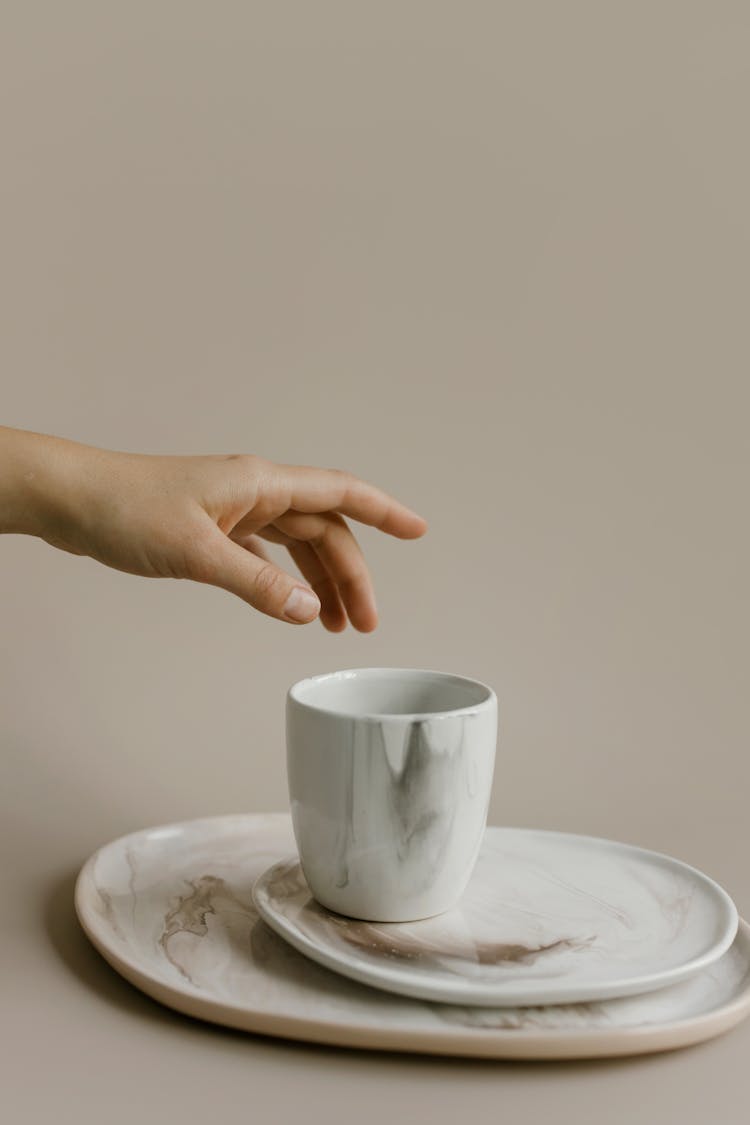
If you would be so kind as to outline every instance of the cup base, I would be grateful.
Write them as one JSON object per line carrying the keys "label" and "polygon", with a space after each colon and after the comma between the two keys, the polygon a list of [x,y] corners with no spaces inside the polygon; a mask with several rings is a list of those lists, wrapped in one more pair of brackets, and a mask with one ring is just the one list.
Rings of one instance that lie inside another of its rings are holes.
{"label": "cup base", "polygon": [[397,910],[386,910],[374,908],[353,913],[343,910],[332,903],[326,901],[324,896],[319,896],[310,891],[311,895],[317,904],[323,909],[344,918],[358,921],[380,923],[405,923],[421,921],[440,916],[457,908],[460,903],[461,899],[453,900],[446,906],[442,906],[436,909],[432,907],[419,910],[404,908]]}

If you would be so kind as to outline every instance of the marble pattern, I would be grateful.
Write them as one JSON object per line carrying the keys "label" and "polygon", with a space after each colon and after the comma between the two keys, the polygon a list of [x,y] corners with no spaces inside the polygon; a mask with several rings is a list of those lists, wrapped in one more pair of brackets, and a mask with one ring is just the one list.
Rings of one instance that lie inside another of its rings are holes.
{"label": "marble pattern", "polygon": [[412,1000],[355,983],[308,960],[270,930],[252,905],[251,887],[260,874],[294,848],[290,822],[286,814],[220,816],[141,832],[104,846],[83,866],[76,885],[76,910],[87,935],[113,967],[143,991],[181,1012],[249,1031],[339,1045],[500,1058],[555,1058],[615,1055],[687,1045],[727,1030],[750,1012],[750,930],[743,922],[732,948],[710,967],[688,980],[646,995],[596,1003],[522,1008],[480,1008]]}

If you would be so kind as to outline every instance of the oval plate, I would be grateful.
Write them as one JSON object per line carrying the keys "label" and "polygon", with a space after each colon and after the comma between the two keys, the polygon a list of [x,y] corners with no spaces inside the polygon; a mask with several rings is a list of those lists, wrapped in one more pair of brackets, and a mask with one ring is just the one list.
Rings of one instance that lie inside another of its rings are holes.
{"label": "oval plate", "polygon": [[371,923],[343,917],[319,905],[311,896],[297,858],[277,863],[257,881],[253,893],[256,907],[269,925],[303,954],[359,982],[420,999],[481,1006],[528,1006],[583,1002],[641,993],[683,980],[716,961],[732,945],[738,926],[737,910],[726,892],[702,873],[674,859],[639,848],[601,839],[539,830],[495,827],[487,829],[477,865],[459,908],[430,919],[409,923]]}

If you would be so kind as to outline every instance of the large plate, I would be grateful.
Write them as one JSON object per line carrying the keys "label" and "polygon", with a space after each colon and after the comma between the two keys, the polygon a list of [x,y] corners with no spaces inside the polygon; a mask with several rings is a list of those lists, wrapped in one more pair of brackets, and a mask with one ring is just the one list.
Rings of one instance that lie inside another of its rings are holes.
{"label": "large plate", "polygon": [[136,987],[179,1012],[246,1031],[343,1046],[497,1058],[576,1058],[620,1055],[668,1049],[705,1040],[732,1027],[750,1012],[750,929],[742,922],[734,944],[719,960],[687,981],[641,996],[604,1002],[533,1008],[480,1008],[415,1001],[357,984],[310,961],[274,934],[260,919],[250,897],[257,876],[295,847],[289,819],[284,813],[211,818],[142,831],[105,845],[85,863],[76,882],[76,911],[87,935],[110,964]]}

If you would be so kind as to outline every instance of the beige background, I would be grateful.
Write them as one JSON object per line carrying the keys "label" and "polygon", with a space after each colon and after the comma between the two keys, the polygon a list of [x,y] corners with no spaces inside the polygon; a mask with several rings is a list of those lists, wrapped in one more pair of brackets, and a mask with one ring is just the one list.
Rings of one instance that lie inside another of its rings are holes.
{"label": "beige background", "polygon": [[0,19],[0,371],[3,421],[114,448],[166,452],[258,452],[276,459],[346,467],[396,492],[431,520],[429,536],[411,545],[362,534],[376,577],[383,624],[372,637],[284,627],[215,589],[131,578],[16,536],[0,543],[2,942],[2,1090],[14,1122],[193,1121],[252,1113],[255,1100],[275,1106],[274,1119],[421,1119],[497,1118],[567,1122],[745,1122],[750,1024],[703,1048],[660,1058],[583,1066],[504,1066],[340,1053],[227,1034],[172,1016],[127,987],[89,949],[72,919],[72,880],[82,861],[102,842],[138,827],[210,813],[284,808],[283,697],[288,683],[307,673],[362,664],[424,665],[476,675],[497,687],[503,723],[491,819],[609,835],[671,852],[717,876],[747,914],[748,691],[748,267],[750,175],[747,140],[749,10],[743,3],[337,3],[19,2],[4,2]]}

